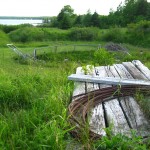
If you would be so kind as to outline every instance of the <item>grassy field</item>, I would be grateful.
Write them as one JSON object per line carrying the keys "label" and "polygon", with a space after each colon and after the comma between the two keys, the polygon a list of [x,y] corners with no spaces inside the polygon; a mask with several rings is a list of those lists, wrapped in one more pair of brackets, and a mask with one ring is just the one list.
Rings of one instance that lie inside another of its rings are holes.
{"label": "grassy field", "polygon": [[[23,52],[32,54],[35,48],[41,48],[42,46],[63,45],[57,49],[57,53],[44,54],[43,50],[38,56],[42,60],[38,61],[30,60],[24,61],[18,58],[15,53],[6,47],[0,47],[0,150],[30,149],[34,150],[43,150],[47,149],[54,150],[64,150],[69,142],[75,140],[70,136],[69,132],[73,127],[70,126],[68,121],[67,108],[70,102],[73,89],[73,82],[67,80],[67,76],[75,72],[76,67],[91,64],[96,64],[93,59],[94,57],[94,50],[98,49],[93,47],[89,50],[86,46],[77,47],[76,51],[70,52],[75,49],[71,44],[99,44],[99,42],[70,42],[68,41],[64,42],[58,41],[60,42],[38,42],[21,44],[23,43],[15,43]],[[101,141],[88,143],[88,141],[80,141],[88,149],[87,145],[91,144],[91,149],[98,148],[101,143],[104,149],[109,149],[109,146],[117,145],[114,149],[130,146],[132,150],[134,147],[145,150],[147,149],[146,145],[141,143],[137,144],[137,142],[141,142],[140,139],[135,137],[134,140],[127,139],[119,135],[118,135],[111,140],[106,138]],[[119,62],[137,59],[141,60],[144,64],[150,68],[150,56],[149,49],[135,47],[131,45],[127,45],[131,56],[122,56],[122,54],[115,54]],[[139,53],[142,49],[143,54]],[[101,43],[102,47],[105,43]],[[117,142],[119,140],[119,145]]]}

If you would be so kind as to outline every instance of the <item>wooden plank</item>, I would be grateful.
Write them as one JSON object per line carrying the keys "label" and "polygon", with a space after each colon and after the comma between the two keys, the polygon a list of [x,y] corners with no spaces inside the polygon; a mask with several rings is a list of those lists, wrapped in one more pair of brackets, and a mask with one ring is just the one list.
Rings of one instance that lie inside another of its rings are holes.
{"label": "wooden plank", "polygon": [[139,135],[143,137],[148,136],[150,135],[150,125],[146,119],[144,115],[139,106],[134,98],[130,96],[131,97],[128,97],[120,98],[120,101],[125,112],[128,118],[128,120],[130,123],[131,128],[135,130],[137,133],[137,135]]}
{"label": "wooden plank", "polygon": [[[95,67],[96,72],[97,74],[95,75],[99,78],[108,77],[108,75],[104,66],[99,66],[101,67]],[[103,83],[99,84],[99,88],[101,89],[102,88],[110,87],[110,85],[104,83],[102,84]]]}
{"label": "wooden plank", "polygon": [[106,66],[104,67],[106,71],[108,77],[114,77],[114,76],[111,71],[111,66]]}
{"label": "wooden plank", "polygon": [[[126,116],[130,127],[136,131],[138,135],[140,135],[144,137],[144,136],[148,136],[150,133],[150,127],[146,119],[137,102],[133,97],[129,96],[127,97],[118,99],[120,100],[119,102],[122,108],[124,113],[125,113],[125,117]],[[120,75],[121,78],[126,78],[133,79],[133,78],[130,74],[122,64],[116,64],[115,67],[117,71]]]}
{"label": "wooden plank", "polygon": [[114,66],[110,66],[110,70],[115,78],[120,78],[120,76]]}
{"label": "wooden plank", "polygon": [[106,117],[107,115],[109,125],[113,124],[111,125],[113,125],[113,129],[112,129],[114,134],[120,133],[130,136],[131,133],[130,130],[129,126],[125,117],[121,108],[117,99],[112,99],[114,100],[111,100],[107,102],[104,103],[104,105],[106,112]]}
{"label": "wooden plank", "polygon": [[[129,136],[130,136],[130,129],[127,121],[122,110],[122,109],[119,104],[118,99],[114,98],[116,99],[113,99],[107,102],[104,102],[104,107],[106,114],[107,122],[110,127],[112,123],[113,125],[113,129],[112,127],[113,133],[114,134],[121,133],[126,135]],[[120,77],[115,68],[116,67],[110,66],[109,67],[105,67],[106,73],[107,71],[107,76],[109,77],[113,77],[113,79],[117,78],[121,78]]]}
{"label": "wooden plank", "polygon": [[111,77],[100,78],[98,77],[92,77],[88,75],[83,75],[73,74],[69,76],[68,79],[71,80],[84,82],[97,83],[103,84],[116,85],[134,85],[132,84],[137,85],[145,85],[150,86],[150,81],[135,79],[123,79]]}
{"label": "wooden plank", "polygon": [[[85,93],[85,83],[83,82],[75,82],[74,85],[75,89],[74,87],[73,96],[74,96]],[[78,67],[76,70],[76,74],[81,75],[85,74],[84,73],[82,70],[82,67]],[[73,98],[73,100],[74,100],[74,99]]]}
{"label": "wooden plank", "polygon": [[148,69],[149,68],[144,65],[138,60],[133,60],[132,63],[143,73],[148,80],[150,80],[150,70]]}
{"label": "wooden plank", "polygon": [[100,104],[98,105],[91,110],[91,117],[89,122],[90,126],[90,128],[93,132],[98,134],[101,135],[105,136],[106,135],[106,131],[105,133],[104,128],[106,128],[104,117],[104,112],[102,104]]}
{"label": "wooden plank", "polygon": [[[105,127],[106,129],[104,117],[104,113],[103,109],[102,104],[100,104],[96,106],[90,111],[90,116],[89,123],[91,131],[92,131],[97,134],[105,136],[106,134],[106,132],[104,130]],[[90,83],[86,83],[87,92],[99,89],[99,85],[98,84]],[[93,67],[92,71],[88,74],[92,74],[90,75],[94,77],[95,75],[96,77],[96,71],[94,67]],[[88,68],[89,68],[88,64],[87,67]]]}
{"label": "wooden plank", "polygon": [[[86,92],[95,91],[93,90],[99,89],[99,85],[94,83],[88,83],[87,81],[86,86]],[[86,74],[89,75],[92,77],[95,77],[96,76],[95,67],[93,66],[88,65],[85,67],[89,70],[91,70]]]}
{"label": "wooden plank", "polygon": [[123,64],[130,74],[136,79],[140,79],[143,80],[141,79],[147,80],[147,79],[135,66],[130,62],[123,62]]}
{"label": "wooden plank", "polygon": [[128,72],[126,68],[121,64],[115,64],[114,66],[120,77],[120,78],[124,78],[133,79],[132,75]]}

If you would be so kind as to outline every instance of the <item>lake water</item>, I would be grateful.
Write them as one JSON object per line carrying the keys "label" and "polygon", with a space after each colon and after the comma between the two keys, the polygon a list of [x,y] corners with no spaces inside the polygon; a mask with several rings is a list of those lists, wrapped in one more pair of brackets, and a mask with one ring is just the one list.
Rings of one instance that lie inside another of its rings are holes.
{"label": "lake water", "polygon": [[30,19],[0,19],[0,24],[7,25],[13,25],[26,24],[31,24],[35,26],[42,23],[42,20],[38,19],[39,20],[36,20],[32,19],[34,20]]}

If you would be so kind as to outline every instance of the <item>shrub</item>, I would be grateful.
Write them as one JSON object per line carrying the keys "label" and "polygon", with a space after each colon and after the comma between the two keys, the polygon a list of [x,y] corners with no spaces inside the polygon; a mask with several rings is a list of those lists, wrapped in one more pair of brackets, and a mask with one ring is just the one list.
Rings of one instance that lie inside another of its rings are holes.
{"label": "shrub", "polygon": [[120,28],[113,28],[109,29],[106,33],[105,31],[105,34],[103,34],[102,39],[104,41],[111,42],[109,41],[120,43],[120,42],[124,42],[124,36],[125,36],[123,32],[122,32]]}
{"label": "shrub", "polygon": [[100,65],[112,65],[115,61],[114,57],[111,53],[106,50],[102,48],[100,49],[96,51],[95,51],[94,55],[94,59],[95,63],[98,63]]}
{"label": "shrub", "polygon": [[67,31],[65,31],[57,29],[46,28],[30,27],[23,27],[9,33],[9,35],[10,39],[14,42],[24,42],[39,41],[43,41],[54,40],[52,41],[59,40],[66,40],[68,36],[67,33]]}
{"label": "shrub", "polygon": [[9,43],[9,36],[8,38],[7,34],[0,30],[0,46],[7,46],[5,45]]}
{"label": "shrub", "polygon": [[98,35],[99,29],[97,28],[72,28],[70,31],[70,32],[69,36],[71,40],[76,41],[78,40],[89,41],[97,40],[98,39]]}
{"label": "shrub", "polygon": [[128,41],[126,41],[132,44],[138,45],[146,47],[150,47],[150,21],[141,21],[135,24],[129,24],[128,27],[128,33],[127,31],[128,37]]}

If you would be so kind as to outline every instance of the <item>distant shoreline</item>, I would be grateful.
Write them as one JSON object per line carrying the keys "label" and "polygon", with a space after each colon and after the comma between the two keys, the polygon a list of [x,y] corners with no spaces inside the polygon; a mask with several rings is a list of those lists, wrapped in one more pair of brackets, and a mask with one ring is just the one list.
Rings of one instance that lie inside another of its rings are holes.
{"label": "distant shoreline", "polygon": [[33,16],[29,17],[31,16],[0,16],[0,19],[19,19],[17,20],[23,19],[27,19],[38,20],[36,19],[41,20],[44,18],[47,18],[49,16],[45,17],[47,16],[35,16],[37,17]]}

